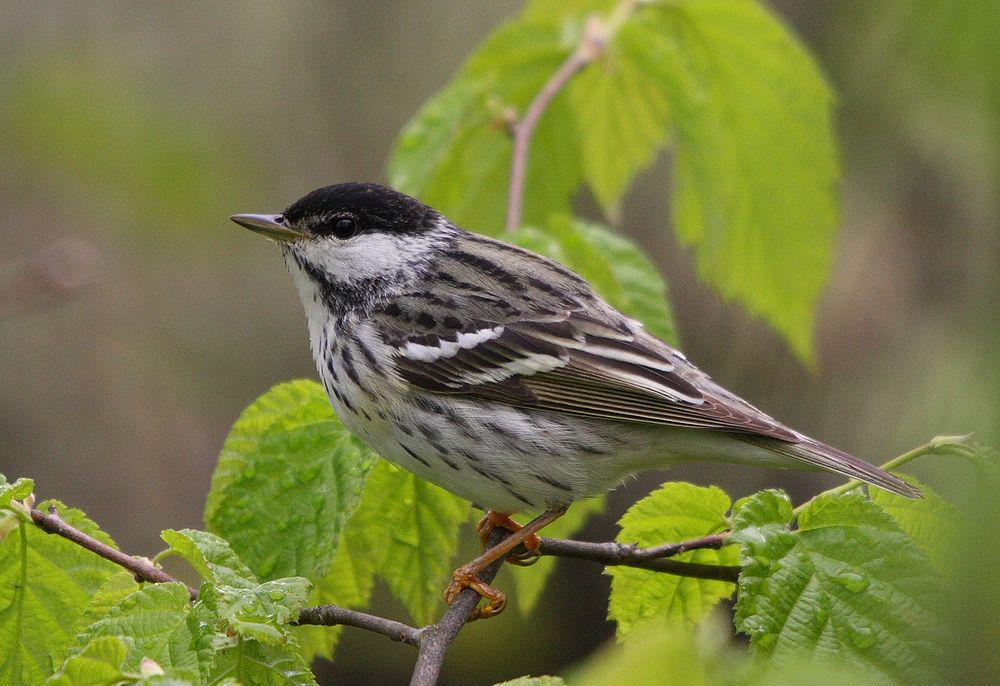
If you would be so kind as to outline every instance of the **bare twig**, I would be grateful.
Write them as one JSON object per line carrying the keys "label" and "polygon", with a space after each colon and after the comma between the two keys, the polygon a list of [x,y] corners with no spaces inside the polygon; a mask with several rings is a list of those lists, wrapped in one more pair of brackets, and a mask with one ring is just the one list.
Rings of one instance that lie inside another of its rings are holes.
{"label": "bare twig", "polygon": [[[47,533],[60,536],[132,572],[137,580],[156,583],[179,582],[179,580],[157,567],[147,558],[130,556],[100,541],[77,529],[61,519],[55,506],[50,506],[47,514],[35,508],[29,511],[34,523]],[[197,598],[197,590],[187,586],[191,599]]]}
{"label": "bare twig", "polygon": [[560,539],[542,538],[539,554],[572,558],[596,562],[609,566],[629,566],[687,577],[736,582],[740,571],[739,566],[713,565],[666,559],[687,551],[701,549],[718,549],[728,544],[729,531],[675,544],[668,544],[646,548],[641,548],[634,544],[625,544],[614,542],[597,543]]}
{"label": "bare twig", "polygon": [[[422,629],[418,657],[411,677],[410,686],[432,686],[437,683],[447,648],[468,621],[480,600],[480,596],[473,589],[465,588],[437,623]],[[487,584],[491,582],[500,569],[506,556],[498,559],[479,574],[478,578]],[[498,528],[491,533],[486,548],[494,547],[511,534],[506,530]]]}
{"label": "bare twig", "polygon": [[341,625],[359,628],[383,635],[395,641],[405,643],[416,647],[420,646],[421,630],[396,621],[362,612],[346,609],[331,604],[305,608],[301,611],[296,624],[301,625],[311,625],[334,626]]}
{"label": "bare twig", "polygon": [[556,96],[578,72],[602,54],[609,41],[625,21],[642,4],[643,0],[622,0],[611,14],[605,19],[595,16],[588,19],[577,47],[558,68],[540,90],[519,121],[513,123],[510,127],[513,134],[513,145],[506,225],[507,232],[516,230],[521,224],[524,192],[528,163],[528,157],[531,139],[541,117]]}

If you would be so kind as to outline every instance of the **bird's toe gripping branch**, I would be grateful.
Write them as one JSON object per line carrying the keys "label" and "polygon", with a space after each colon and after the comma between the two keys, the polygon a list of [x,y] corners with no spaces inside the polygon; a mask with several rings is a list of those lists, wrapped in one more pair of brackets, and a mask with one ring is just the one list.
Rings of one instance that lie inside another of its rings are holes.
{"label": "bird's toe gripping branch", "polygon": [[[489,537],[495,529],[500,528],[516,534],[524,527],[505,513],[501,513],[489,510],[475,527],[481,541],[483,551],[487,550]],[[506,558],[506,562],[520,566],[528,566],[534,563],[540,557],[538,552],[541,542],[540,537],[536,534],[529,534],[522,539],[521,544],[524,550],[515,550]]]}
{"label": "bird's toe gripping branch", "polygon": [[487,604],[477,608],[471,619],[487,618],[500,613],[506,607],[506,598],[504,594],[477,577],[483,570],[499,559],[509,556],[520,545],[528,551],[518,557],[530,556],[535,557],[541,541],[536,534],[540,529],[562,516],[566,510],[566,506],[543,513],[522,527],[505,514],[489,512],[477,525],[477,531],[483,540],[485,546],[490,534],[498,527],[512,531],[512,534],[495,545],[485,550],[476,558],[455,570],[451,581],[445,593],[445,599],[448,604],[453,604],[463,590],[470,588],[487,600]]}

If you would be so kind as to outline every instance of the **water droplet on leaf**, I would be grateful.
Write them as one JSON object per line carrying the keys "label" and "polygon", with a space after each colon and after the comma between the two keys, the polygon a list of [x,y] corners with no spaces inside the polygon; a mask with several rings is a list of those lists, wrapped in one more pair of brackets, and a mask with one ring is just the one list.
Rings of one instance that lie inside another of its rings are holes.
{"label": "water droplet on leaf", "polygon": [[848,629],[848,635],[851,643],[857,648],[862,649],[872,646],[877,640],[877,636],[874,630],[870,627],[857,623],[852,623]]}
{"label": "water droplet on leaf", "polygon": [[853,572],[845,572],[834,576],[833,575],[832,580],[849,591],[856,593],[862,592],[868,588],[870,581],[866,576]]}

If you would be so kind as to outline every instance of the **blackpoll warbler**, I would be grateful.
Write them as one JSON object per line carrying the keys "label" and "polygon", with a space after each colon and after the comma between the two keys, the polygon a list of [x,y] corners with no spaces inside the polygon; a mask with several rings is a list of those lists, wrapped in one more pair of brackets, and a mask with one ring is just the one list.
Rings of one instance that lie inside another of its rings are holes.
{"label": "blackpoll warbler", "polygon": [[913,498],[920,493],[897,477],[788,428],[715,383],[682,355],[596,295],[587,281],[556,262],[509,244],[465,231],[419,201],[380,185],[349,183],[314,190],[277,215],[233,215],[233,221],[279,242],[307,314],[313,356],[329,398],[343,423],[383,457],[493,512],[479,526],[484,540],[492,526],[519,528],[505,514],[525,510],[546,512],[537,521],[457,571],[448,598],[469,585],[490,600],[480,613],[485,617],[503,608],[503,594],[475,579],[476,572],[520,543],[538,545],[533,532],[559,515],[573,501],[610,489],[632,473],[689,460],[825,469]]}

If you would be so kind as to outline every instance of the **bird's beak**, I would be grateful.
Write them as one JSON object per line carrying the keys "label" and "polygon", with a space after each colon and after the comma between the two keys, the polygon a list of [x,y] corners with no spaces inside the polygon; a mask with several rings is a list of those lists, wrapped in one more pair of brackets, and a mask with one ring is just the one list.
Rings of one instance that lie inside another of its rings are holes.
{"label": "bird's beak", "polygon": [[280,221],[282,215],[254,214],[235,214],[229,218],[243,227],[277,241],[288,243],[293,243],[303,239],[306,235],[290,228]]}

